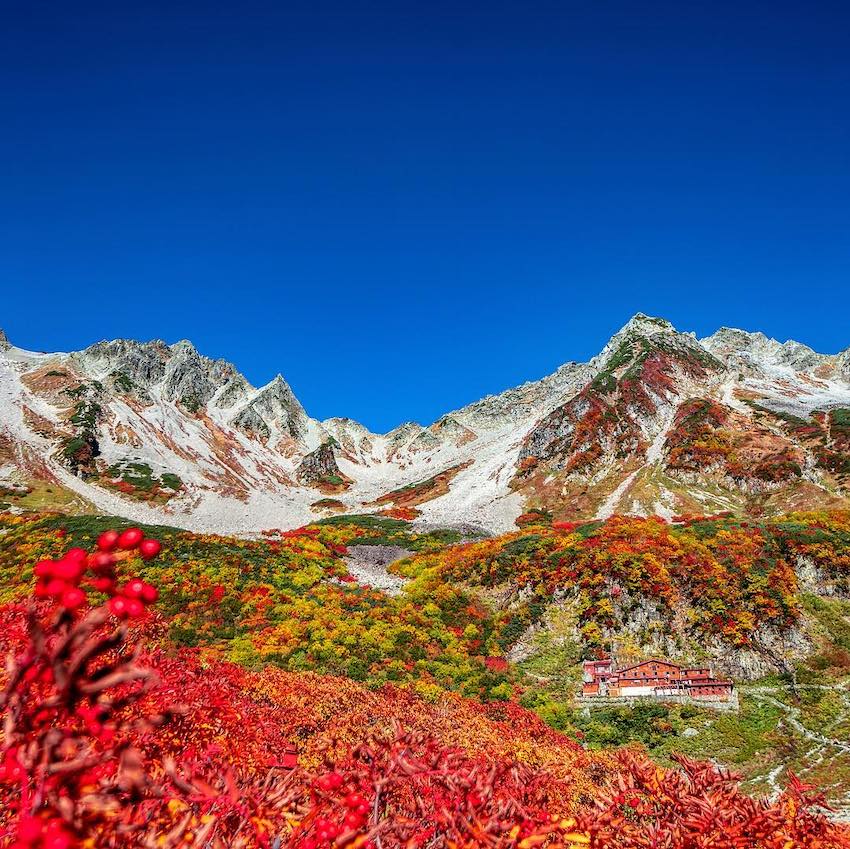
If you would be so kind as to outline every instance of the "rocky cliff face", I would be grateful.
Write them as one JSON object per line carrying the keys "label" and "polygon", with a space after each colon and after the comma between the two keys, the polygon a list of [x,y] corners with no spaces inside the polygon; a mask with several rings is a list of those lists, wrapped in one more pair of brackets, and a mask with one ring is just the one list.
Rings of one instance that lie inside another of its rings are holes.
{"label": "rocky cliff face", "polygon": [[807,346],[794,341],[780,343],[760,333],[752,333],[730,328],[722,328],[702,341],[703,346],[725,362],[731,368],[742,368],[757,374],[762,372],[766,366],[783,366],[799,372],[811,371],[826,362],[829,358],[817,353]]}
{"label": "rocky cliff face", "polygon": [[[778,342],[759,334],[724,327],[705,340],[677,330],[665,320],[637,314],[587,363],[567,363],[550,375],[450,412],[428,427],[411,421],[382,436],[345,417],[319,422],[309,416],[282,375],[256,389],[229,362],[204,357],[188,342],[113,340],[67,355],[34,354],[14,348],[0,335],[0,398],[4,444],[20,446],[8,456],[45,458],[40,464],[28,461],[18,474],[48,476],[108,511],[196,527],[224,530],[300,524],[316,515],[312,506],[328,478],[347,481],[339,500],[346,511],[374,510],[383,495],[457,468],[448,488],[418,507],[424,521],[467,521],[494,530],[508,530],[522,511],[538,507],[566,519],[609,515],[613,512],[657,513],[664,516],[725,510],[772,512],[796,507],[845,505],[850,481],[850,349],[838,355],[819,354],[800,342]],[[126,484],[105,478],[108,468],[149,467],[151,476],[175,474],[183,484],[166,506],[148,504]],[[84,435],[72,420],[84,399],[100,408]],[[76,437],[92,450],[74,466],[74,450],[85,452]]]}
{"label": "rocky cliff face", "polygon": [[271,383],[261,389],[232,421],[237,426],[249,417],[260,424],[260,431],[267,436],[276,433],[300,443],[306,440],[309,428],[308,416],[290,388],[280,374]]}
{"label": "rocky cliff face", "polygon": [[850,348],[849,348],[837,356],[835,366],[836,372],[838,377],[849,385],[850,385]]}
{"label": "rocky cliff face", "polygon": [[335,441],[329,440],[316,449],[305,456],[298,467],[297,476],[299,481],[307,485],[316,484],[322,484],[332,487],[341,487],[344,483],[340,470],[336,462],[334,447]]}

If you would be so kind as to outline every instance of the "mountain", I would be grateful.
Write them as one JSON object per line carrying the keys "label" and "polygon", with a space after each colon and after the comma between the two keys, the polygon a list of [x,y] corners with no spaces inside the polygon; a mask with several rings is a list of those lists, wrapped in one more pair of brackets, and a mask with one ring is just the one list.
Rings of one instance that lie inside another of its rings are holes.
{"label": "mountain", "polygon": [[202,356],[190,342],[114,340],[72,353],[33,353],[16,348],[0,333],[0,498],[23,504],[60,503],[72,510],[82,505],[148,522],[165,521],[198,530],[249,532],[271,527],[293,527],[336,512],[402,512],[425,523],[475,524],[492,531],[508,530],[528,510],[549,511],[558,519],[605,517],[615,512],[666,516],[734,511],[760,515],[806,507],[834,507],[850,505],[850,350],[827,356],[795,341],[781,343],[759,334],[724,327],[705,339],[678,331],[666,320],[637,314],[587,363],[567,363],[550,375],[448,413],[427,427],[410,421],[385,434],[375,434],[349,418],[333,418],[323,422],[310,417],[281,375],[264,387],[254,388],[231,363]]}

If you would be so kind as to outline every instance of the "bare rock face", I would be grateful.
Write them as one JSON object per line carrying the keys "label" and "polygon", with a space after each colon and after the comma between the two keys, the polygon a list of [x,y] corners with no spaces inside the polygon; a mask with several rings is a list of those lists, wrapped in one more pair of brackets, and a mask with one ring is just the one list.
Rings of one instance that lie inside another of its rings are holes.
{"label": "bare rock face", "polygon": [[12,347],[4,331],[0,328],[0,351],[7,351]]}
{"label": "bare rock face", "polygon": [[326,432],[335,438],[345,456],[354,462],[368,464],[373,458],[376,437],[363,425],[349,418],[332,418],[323,422],[323,426]]}
{"label": "bare rock face", "polygon": [[553,460],[560,458],[557,468],[563,466],[572,446],[577,423],[590,411],[590,404],[584,398],[576,398],[552,412],[538,423],[529,434],[522,447],[519,457],[521,462],[529,458]]}
{"label": "bare rock face", "polygon": [[810,371],[821,365],[825,358],[806,345],[791,340],[782,344],[777,356],[777,361],[797,371]]}
{"label": "bare rock face", "polygon": [[812,651],[812,646],[802,629],[796,628],[786,634],[765,625],[754,636],[752,648],[735,648],[718,639],[708,641],[703,647],[711,657],[717,672],[727,675],[737,681],[752,681],[772,673],[791,675],[793,662],[804,657]]}
{"label": "bare rock face", "polygon": [[458,447],[477,438],[476,433],[469,428],[460,423],[457,418],[451,415],[446,415],[430,426],[429,430],[441,440],[449,441]]}
{"label": "bare rock face", "polygon": [[723,327],[711,336],[702,340],[702,345],[729,366],[749,374],[759,374],[767,367],[784,366],[796,371],[811,371],[822,365],[828,358],[805,345],[792,340],[781,343],[760,332],[749,332],[733,328]]}
{"label": "bare rock face", "polygon": [[531,381],[496,395],[490,395],[451,414],[456,421],[475,432],[488,429],[504,427],[506,423],[517,423],[551,409],[559,402],[572,396],[593,375],[588,365],[568,362],[557,369],[554,373],[536,381]]}
{"label": "bare rock face", "polygon": [[219,392],[212,402],[215,407],[222,410],[227,410],[232,409],[245,402],[251,395],[254,391],[246,379],[240,374],[236,374]]}
{"label": "bare rock face", "polygon": [[147,393],[154,389],[166,400],[180,403],[191,412],[207,405],[216,394],[223,391],[232,383],[239,389],[246,383],[235,367],[223,360],[212,360],[199,354],[190,342],[182,341],[170,346],[160,340],[143,343],[127,340],[116,340],[96,343],[78,354],[72,355],[72,360],[82,372],[103,379],[109,377],[130,386],[139,387]]}
{"label": "bare rock face", "polygon": [[850,347],[837,356],[836,363],[836,369],[839,376],[842,379],[850,386]]}
{"label": "bare rock face", "polygon": [[265,386],[233,421],[233,425],[241,429],[252,428],[267,436],[274,431],[298,441],[303,441],[307,433],[309,421],[306,412],[282,376],[278,375],[272,382]]}
{"label": "bare rock face", "polygon": [[342,477],[335,458],[333,442],[327,441],[318,448],[306,455],[297,469],[297,477],[300,482],[307,485],[324,482],[342,482]]}
{"label": "bare rock face", "polygon": [[438,448],[442,441],[429,430],[424,429],[409,443],[409,451],[412,453],[423,452]]}
{"label": "bare rock face", "polygon": [[164,378],[166,366],[170,353],[168,346],[160,340],[144,343],[128,340],[115,340],[96,343],[78,354],[72,355],[72,360],[79,365],[83,373],[92,372],[102,377],[116,372],[123,374],[134,383],[148,388],[157,384]]}
{"label": "bare rock face", "polygon": [[232,421],[233,426],[247,435],[253,437],[258,437],[264,439],[268,439],[271,433],[270,428],[262,417],[252,406],[248,406],[239,413]]}
{"label": "bare rock face", "polygon": [[[164,397],[169,400],[182,402],[187,408],[206,406],[227,378],[227,364],[203,358],[190,343],[183,341],[171,347],[172,355],[167,362],[162,387]],[[231,365],[230,370],[231,374],[235,372]]]}

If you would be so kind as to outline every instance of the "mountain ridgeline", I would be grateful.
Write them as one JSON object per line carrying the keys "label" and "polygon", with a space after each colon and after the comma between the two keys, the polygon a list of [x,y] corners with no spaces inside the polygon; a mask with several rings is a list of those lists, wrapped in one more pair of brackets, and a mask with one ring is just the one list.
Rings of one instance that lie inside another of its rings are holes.
{"label": "mountain ridgeline", "polygon": [[19,350],[0,334],[0,502],[63,501],[150,522],[165,521],[198,530],[248,532],[270,527],[294,527],[331,514],[377,512],[446,525],[467,523],[495,532],[511,529],[519,516],[537,510],[565,520],[603,518],[616,513],[664,516],[732,512],[762,515],[815,507],[836,508],[850,506],[850,349],[835,355],[822,355],[795,341],[779,343],[761,334],[725,328],[704,339],[678,331],[665,320],[638,314],[588,363],[567,363],[549,376],[453,411],[427,427],[409,421],[386,434],[375,434],[349,418],[311,419],[282,376],[257,389],[228,361],[207,359],[188,342],[114,340],[66,355]]}

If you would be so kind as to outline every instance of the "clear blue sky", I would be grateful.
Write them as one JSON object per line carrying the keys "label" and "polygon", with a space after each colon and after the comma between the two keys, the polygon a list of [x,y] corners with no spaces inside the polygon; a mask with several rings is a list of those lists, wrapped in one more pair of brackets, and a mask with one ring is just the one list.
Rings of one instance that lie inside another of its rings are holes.
{"label": "clear blue sky", "polygon": [[0,45],[0,290],[0,322],[16,345],[62,351],[112,337],[192,339],[203,353],[230,359],[257,385],[282,372],[313,416],[349,415],[381,431],[409,418],[427,423],[451,408],[551,371],[564,361],[590,357],[636,310],[661,315],[702,335],[725,323],[801,340],[828,353],[850,345],[850,9],[846,3],[519,2],[249,3],[6,3]]}

